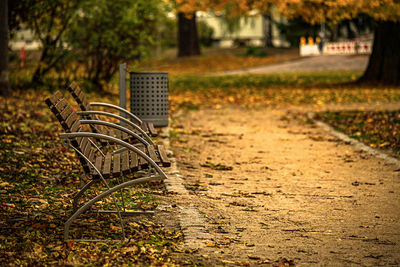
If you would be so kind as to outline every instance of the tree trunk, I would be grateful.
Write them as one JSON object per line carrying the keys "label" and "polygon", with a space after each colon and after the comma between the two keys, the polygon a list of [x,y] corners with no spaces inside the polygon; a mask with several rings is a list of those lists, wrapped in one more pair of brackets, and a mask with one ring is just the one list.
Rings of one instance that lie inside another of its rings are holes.
{"label": "tree trunk", "polygon": [[400,85],[400,22],[383,22],[378,24],[377,28],[375,29],[375,33],[372,53],[370,57],[367,69],[358,82],[364,83],[383,84]]}
{"label": "tree trunk", "polygon": [[198,35],[196,21],[196,16],[195,12],[188,18],[184,13],[180,12],[178,15],[178,57],[184,57],[189,56],[200,55],[200,48]]}
{"label": "tree trunk", "polygon": [[271,11],[267,11],[265,14],[264,12],[262,16],[263,18],[263,26],[264,42],[264,46],[267,47],[272,47],[274,46],[273,43],[272,26],[273,22],[271,14]]}
{"label": "tree trunk", "polygon": [[356,37],[356,35],[351,26],[352,21],[350,20],[348,20],[344,22],[346,29],[347,33],[347,37],[348,39],[352,39]]}
{"label": "tree trunk", "polygon": [[338,40],[339,30],[339,25],[337,24],[335,24],[332,29],[331,41],[334,42],[336,42]]}
{"label": "tree trunk", "polygon": [[42,49],[42,52],[40,57],[39,64],[36,68],[32,77],[32,81],[31,79],[32,84],[38,85],[42,85],[43,83],[43,77],[42,77],[44,73],[43,73],[44,68],[43,66],[47,58],[48,52],[48,48],[46,44]]}
{"label": "tree trunk", "polygon": [[11,94],[9,83],[8,55],[8,0],[0,0],[0,95],[7,96]]}

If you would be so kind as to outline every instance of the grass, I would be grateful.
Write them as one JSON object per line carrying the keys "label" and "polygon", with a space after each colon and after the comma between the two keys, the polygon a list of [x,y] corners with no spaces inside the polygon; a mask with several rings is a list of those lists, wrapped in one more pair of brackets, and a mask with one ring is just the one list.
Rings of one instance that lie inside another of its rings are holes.
{"label": "grass", "polygon": [[342,72],[336,71],[334,72],[317,72],[313,73],[309,72],[301,73],[295,73],[287,72],[267,74],[228,75],[224,76],[209,76],[187,75],[171,75],[170,82],[171,92],[200,91],[206,91],[210,89],[217,88],[221,89],[240,88],[264,89],[274,87],[310,87],[308,86],[319,87],[333,86],[356,81],[361,76],[361,72],[353,71]]}
{"label": "grass", "polygon": [[195,110],[201,107],[208,107],[217,108],[227,104],[246,107],[305,105],[325,106],[330,104],[365,103],[383,103],[400,101],[400,87],[377,87],[359,86],[353,82],[362,74],[360,72],[348,71],[344,72],[300,73],[287,73],[256,75],[224,76],[170,75],[170,103],[172,112],[180,108]]}
{"label": "grass", "polygon": [[329,112],[325,112],[317,114],[317,119],[321,120],[333,126],[335,129],[345,133],[351,137],[359,140],[372,147],[383,149],[392,152],[395,156],[400,157],[400,110],[394,111],[351,111]]}

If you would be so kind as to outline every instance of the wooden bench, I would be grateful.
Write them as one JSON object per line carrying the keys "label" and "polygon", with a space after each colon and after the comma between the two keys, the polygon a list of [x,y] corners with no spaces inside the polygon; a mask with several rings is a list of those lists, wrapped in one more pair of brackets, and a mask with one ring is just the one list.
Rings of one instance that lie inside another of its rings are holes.
{"label": "wooden bench", "polygon": [[[64,140],[64,144],[72,149],[76,152],[81,163],[86,177],[88,181],[74,197],[73,202],[73,213],[69,218],[65,224],[64,233],[64,239],[68,241],[70,225],[81,214],[86,211],[95,203],[121,189],[132,185],[167,178],[161,167],[169,167],[171,164],[166,154],[163,146],[154,144],[135,133],[121,126],[110,123],[97,120],[80,120],[78,115],[69,104],[59,91],[45,100],[51,110],[55,115],[66,133],[60,134],[60,137]],[[128,143],[114,136],[91,132],[88,124],[93,123],[104,123],[108,126],[113,126],[117,130],[125,131],[126,134],[136,139],[136,142]],[[88,189],[97,182],[104,184],[108,189],[83,204],[78,205],[79,200]],[[111,148],[113,144],[123,148],[115,151],[104,152],[97,144],[99,139],[106,140],[109,144]],[[113,212],[119,215],[123,233],[124,235],[124,229],[121,215],[125,210],[125,206],[120,210],[107,211],[107,213]],[[105,179],[121,178],[122,182],[113,186]],[[127,181],[123,181],[126,176],[132,177]],[[118,207],[117,201],[114,198],[115,206]],[[136,178],[140,172],[140,177]]]}

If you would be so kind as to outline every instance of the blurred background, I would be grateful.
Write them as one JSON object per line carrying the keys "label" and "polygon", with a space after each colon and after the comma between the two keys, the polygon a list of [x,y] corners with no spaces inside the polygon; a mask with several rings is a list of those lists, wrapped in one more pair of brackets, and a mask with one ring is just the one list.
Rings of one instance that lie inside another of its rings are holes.
{"label": "blurred background", "polygon": [[[365,74],[356,76],[362,81],[383,84],[399,84],[399,54],[396,42],[399,38],[399,5],[386,0],[374,7],[363,1],[326,1],[322,3],[314,1],[226,1],[156,0],[78,1],[22,0],[8,2],[7,25],[9,36],[7,46],[11,88],[21,88],[39,85],[61,86],[73,79],[83,82],[88,89],[102,90],[109,87],[120,63],[127,62],[130,70],[160,70],[183,73],[202,73],[245,68],[292,60],[302,56],[345,55],[373,55]],[[365,66],[360,66],[360,71],[364,71]]]}

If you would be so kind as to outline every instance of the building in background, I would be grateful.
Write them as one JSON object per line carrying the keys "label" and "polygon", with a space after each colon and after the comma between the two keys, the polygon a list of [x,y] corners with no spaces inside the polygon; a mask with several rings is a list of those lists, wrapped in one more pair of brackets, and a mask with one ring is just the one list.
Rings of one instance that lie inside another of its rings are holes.
{"label": "building in background", "polygon": [[273,46],[278,47],[289,47],[290,45],[281,35],[276,22],[281,23],[286,23],[286,19],[282,15],[275,11],[272,11],[270,18],[256,12],[252,12],[248,16],[242,17],[237,21],[237,25],[230,31],[225,18],[216,14],[205,12],[198,12],[197,17],[198,21],[204,22],[213,29],[214,33],[213,37],[214,39],[215,45],[225,48],[247,45],[256,46],[263,46],[267,43],[267,38],[270,38]]}
{"label": "building in background", "polygon": [[38,50],[40,47],[40,42],[34,37],[34,33],[30,30],[20,29],[22,30],[17,31],[14,37],[9,41],[9,45],[12,50],[17,51],[24,47],[25,50]]}

